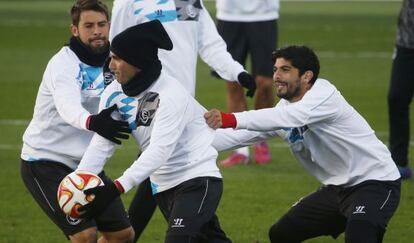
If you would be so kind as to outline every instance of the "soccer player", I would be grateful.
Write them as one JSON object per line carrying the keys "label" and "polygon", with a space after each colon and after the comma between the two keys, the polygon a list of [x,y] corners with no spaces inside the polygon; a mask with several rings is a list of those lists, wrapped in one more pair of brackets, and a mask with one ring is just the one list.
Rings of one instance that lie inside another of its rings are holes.
{"label": "soccer player", "polygon": [[[195,96],[196,78],[196,68],[198,56],[219,74],[223,78],[236,86],[240,86],[239,84],[248,89],[248,95],[253,96],[255,90],[256,84],[252,76],[249,75],[240,64],[232,59],[231,54],[227,52],[226,44],[218,33],[213,21],[203,4],[202,0],[186,1],[179,0],[169,1],[163,1],[143,0],[139,1],[127,0],[115,0],[112,11],[112,18],[110,34],[110,41],[119,33],[129,27],[149,21],[157,19],[163,24],[173,43],[174,47],[172,51],[159,50],[159,58],[163,64],[163,70],[171,76],[178,80],[191,95]],[[129,208],[129,216],[135,231],[135,236],[137,240],[150,219],[155,209],[155,202],[152,197],[149,180],[145,180],[139,187]]]}
{"label": "soccer player", "polygon": [[408,152],[410,140],[410,106],[414,93],[414,4],[414,0],[403,0],[402,7],[399,15],[398,22],[396,45],[394,52],[388,99],[389,123],[389,128],[390,134],[389,141],[391,154],[399,169],[402,179],[408,179],[412,177],[412,171],[408,162]]}
{"label": "soccer player", "polygon": [[250,144],[268,137],[279,136],[287,141],[293,154],[301,164],[323,184],[318,190],[298,200],[271,228],[269,234],[271,242],[286,242],[293,243],[323,235],[337,236],[344,231],[346,243],[381,243],[388,223],[398,206],[400,198],[400,175],[387,147],[375,136],[374,132],[362,116],[356,112],[335,87],[327,80],[318,78],[319,70],[319,62],[315,53],[306,46],[290,46],[274,51],[274,73],[273,78],[276,84],[276,95],[281,98],[276,107],[238,113],[222,113],[216,109],[204,114],[210,127],[235,128],[217,130],[214,146],[219,150]]}
{"label": "soccer player", "polygon": [[[279,15],[279,0],[216,0],[217,18],[217,28],[219,33],[223,38],[227,45],[228,50],[234,59],[243,65],[245,65],[248,54],[251,60],[252,73],[255,78],[257,86],[254,105],[255,109],[269,108],[274,106],[274,84],[272,78],[272,69],[271,52],[276,49],[277,41],[277,22]],[[247,103],[241,87],[233,82],[227,82],[227,98],[228,108],[230,112],[238,112],[247,110]],[[236,150],[226,159],[220,161],[220,165],[225,167],[249,163],[249,158],[249,147],[243,147]],[[265,164],[271,162],[271,155],[267,143],[264,141],[253,145],[254,157],[255,164]]]}
{"label": "soccer player", "polygon": [[[60,181],[76,168],[95,132],[106,139],[110,143],[120,143],[119,138],[128,138],[127,134],[130,130],[127,123],[113,120],[110,113],[117,107],[111,107],[97,114],[100,97],[105,87],[102,72],[102,67],[109,54],[109,23],[107,6],[98,0],[78,0],[71,9],[72,24],[70,28],[72,35],[68,46],[64,46],[49,62],[45,71],[37,96],[33,117],[23,137],[23,148],[21,154],[21,175],[25,185],[39,205],[47,215],[63,232],[73,242],[97,242],[97,230],[101,231],[104,240],[108,242],[130,242],[134,236],[121,199],[117,198],[102,214],[92,219],[75,219],[65,215],[59,206],[56,195]],[[102,172],[99,176],[106,182],[111,180]]]}
{"label": "soccer player", "polygon": [[[171,243],[194,242],[231,242],[221,229],[215,212],[218,206],[223,189],[223,185],[220,172],[216,164],[217,152],[212,145],[214,131],[208,127],[203,118],[205,110],[177,80],[167,74],[158,58],[158,49],[171,50],[174,46],[160,21],[155,20],[128,28],[116,36],[111,43],[112,60],[109,67],[115,74],[117,82],[112,82],[104,92],[100,104],[101,108],[118,105],[117,118],[128,122],[132,130],[132,135],[142,150],[142,155],[114,182],[109,182],[102,186],[87,190],[85,194],[95,194],[95,200],[79,209],[85,217],[97,215],[113,200],[123,193],[127,192],[150,176],[152,190],[156,200],[168,224],[165,242]],[[114,144],[99,136],[94,136],[90,145],[80,163],[78,169],[99,173],[107,160],[115,150]]]}

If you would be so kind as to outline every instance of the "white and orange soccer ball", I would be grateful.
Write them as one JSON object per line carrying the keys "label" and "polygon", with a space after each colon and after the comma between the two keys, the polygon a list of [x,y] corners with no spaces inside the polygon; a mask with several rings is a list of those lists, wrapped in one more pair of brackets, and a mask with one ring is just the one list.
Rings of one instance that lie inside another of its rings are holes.
{"label": "white and orange soccer ball", "polygon": [[57,194],[57,198],[60,206],[64,213],[69,216],[73,218],[79,218],[80,216],[78,210],[81,206],[85,205],[93,200],[94,196],[92,195],[85,195],[84,190],[104,185],[102,179],[97,175],[93,173],[85,171],[74,171],[63,178],[58,188]]}

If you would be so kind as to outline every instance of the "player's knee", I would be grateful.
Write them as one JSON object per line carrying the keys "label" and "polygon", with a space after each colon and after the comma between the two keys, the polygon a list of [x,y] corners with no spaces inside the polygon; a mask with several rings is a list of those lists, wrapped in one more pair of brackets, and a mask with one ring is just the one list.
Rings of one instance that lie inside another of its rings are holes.
{"label": "player's knee", "polygon": [[244,98],[244,90],[242,86],[237,82],[227,82],[227,89],[228,95],[235,97]]}
{"label": "player's knee", "polygon": [[348,223],[346,228],[345,231],[345,242],[348,243],[378,243],[382,242],[383,237],[385,230],[378,226],[377,226],[367,221],[355,220]]}
{"label": "player's knee", "polygon": [[271,243],[292,243],[296,242],[296,240],[292,238],[295,234],[293,225],[290,224],[288,219],[284,218],[280,219],[276,224],[272,225],[270,229],[269,230],[269,238]]}
{"label": "player's knee", "polygon": [[165,243],[182,243],[184,242],[189,243],[193,243],[197,242],[197,240],[196,238],[189,235],[169,235],[169,234],[166,236]]}
{"label": "player's knee", "polygon": [[90,228],[86,229],[73,235],[70,235],[69,237],[72,243],[93,243],[97,242],[97,229],[95,228]]}
{"label": "player's knee", "polygon": [[258,76],[257,75],[256,80],[257,89],[263,92],[273,92],[274,86],[274,82],[272,78],[263,76]]}
{"label": "player's knee", "polygon": [[134,231],[132,227],[129,227],[126,229],[115,232],[102,232],[104,240],[103,241],[103,242],[124,243],[130,243],[134,242],[134,238],[135,236]]}

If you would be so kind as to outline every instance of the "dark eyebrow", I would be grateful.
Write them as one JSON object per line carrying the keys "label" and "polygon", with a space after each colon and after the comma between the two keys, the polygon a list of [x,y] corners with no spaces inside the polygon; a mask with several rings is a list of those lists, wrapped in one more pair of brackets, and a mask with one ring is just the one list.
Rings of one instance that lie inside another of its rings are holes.
{"label": "dark eyebrow", "polygon": [[[96,24],[100,25],[98,24],[108,23],[108,21],[106,20],[102,20],[104,21],[100,21]],[[95,22],[85,22],[84,25],[91,25],[95,24]]]}
{"label": "dark eyebrow", "polygon": [[284,65],[279,68],[284,69],[290,69],[293,67],[289,65]]}
{"label": "dark eyebrow", "polygon": [[288,65],[283,65],[279,67],[274,66],[273,69],[275,70],[280,69],[285,70],[289,70],[293,68],[292,66]]}

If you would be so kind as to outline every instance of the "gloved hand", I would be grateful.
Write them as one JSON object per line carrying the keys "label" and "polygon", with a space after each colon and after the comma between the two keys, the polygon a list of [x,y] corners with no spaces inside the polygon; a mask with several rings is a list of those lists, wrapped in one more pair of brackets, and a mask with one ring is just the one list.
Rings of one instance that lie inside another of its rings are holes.
{"label": "gloved hand", "polygon": [[105,182],[105,185],[92,188],[85,190],[83,194],[88,195],[94,194],[94,198],[91,202],[83,206],[78,209],[81,218],[92,218],[98,215],[115,199],[121,194],[114,182]]}
{"label": "gloved hand", "polygon": [[256,83],[254,79],[249,73],[245,72],[241,72],[238,76],[238,81],[242,87],[243,87],[247,89],[246,96],[251,97],[253,97],[256,89]]}
{"label": "gloved hand", "polygon": [[115,74],[110,70],[109,65],[111,61],[111,57],[108,57],[105,61],[104,66],[103,64],[103,69],[104,85],[107,86],[115,80]]}
{"label": "gloved hand", "polygon": [[102,110],[99,114],[93,115],[89,117],[86,125],[87,129],[95,132],[109,140],[117,144],[121,144],[121,142],[118,138],[122,139],[126,139],[130,136],[126,135],[132,132],[127,123],[128,122],[115,120],[111,116],[112,112],[118,108],[115,104],[109,108]]}

